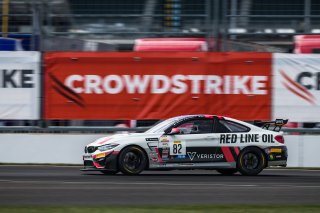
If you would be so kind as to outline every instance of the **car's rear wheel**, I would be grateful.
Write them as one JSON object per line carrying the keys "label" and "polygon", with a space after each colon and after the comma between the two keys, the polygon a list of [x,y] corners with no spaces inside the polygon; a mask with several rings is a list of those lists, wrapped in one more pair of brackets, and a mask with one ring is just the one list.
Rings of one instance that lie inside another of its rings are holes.
{"label": "car's rear wheel", "polygon": [[264,154],[263,153],[259,148],[255,147],[248,147],[242,151],[238,157],[237,164],[237,168],[242,175],[250,175],[250,176],[259,174],[265,167],[266,165],[266,159]]}
{"label": "car's rear wheel", "polygon": [[216,170],[216,171],[223,175],[232,175],[236,173],[237,172],[239,171],[236,169],[220,169]]}
{"label": "car's rear wheel", "polygon": [[118,171],[99,171],[102,173],[106,175],[114,175],[118,173]]}
{"label": "car's rear wheel", "polygon": [[140,173],[145,169],[147,162],[147,158],[141,147],[131,146],[126,148],[120,153],[119,158],[119,169],[123,174],[130,175],[136,175]]}

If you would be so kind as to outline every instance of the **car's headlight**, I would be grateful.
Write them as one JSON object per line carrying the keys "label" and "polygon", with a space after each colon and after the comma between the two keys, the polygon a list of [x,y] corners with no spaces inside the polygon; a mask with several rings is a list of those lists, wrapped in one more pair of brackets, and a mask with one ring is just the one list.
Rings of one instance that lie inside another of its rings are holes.
{"label": "car's headlight", "polygon": [[99,149],[97,150],[101,151],[105,151],[110,150],[118,146],[120,144],[106,144],[97,148]]}

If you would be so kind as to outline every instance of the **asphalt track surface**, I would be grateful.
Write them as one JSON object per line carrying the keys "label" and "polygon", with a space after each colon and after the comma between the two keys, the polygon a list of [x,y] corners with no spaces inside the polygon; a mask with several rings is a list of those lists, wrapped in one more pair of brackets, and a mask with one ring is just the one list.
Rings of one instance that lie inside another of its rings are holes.
{"label": "asphalt track surface", "polygon": [[177,171],[147,171],[137,176],[127,176],[120,174],[112,176],[95,172],[85,173],[78,170],[82,167],[50,166],[1,166],[0,167],[0,205],[54,205],[77,204],[85,205],[132,204],[320,204],[320,170],[267,169],[258,176],[250,177],[237,174],[233,176],[223,176],[214,171],[207,170]]}

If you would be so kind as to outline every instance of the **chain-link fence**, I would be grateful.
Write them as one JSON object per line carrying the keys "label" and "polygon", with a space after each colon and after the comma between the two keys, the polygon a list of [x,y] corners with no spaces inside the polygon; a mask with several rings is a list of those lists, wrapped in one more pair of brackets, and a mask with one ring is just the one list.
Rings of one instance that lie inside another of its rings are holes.
{"label": "chain-link fence", "polygon": [[[205,6],[212,1],[200,0],[142,0],[138,1],[128,0],[110,0],[106,1],[98,0],[87,1],[83,0],[70,0],[66,1],[65,12],[57,11],[48,11],[47,15],[48,29],[50,29],[49,36],[56,38],[62,37],[77,46],[81,46],[78,39],[87,41],[83,45],[83,49],[88,50],[132,50],[134,39],[149,37],[206,37],[209,18]],[[54,2],[47,1],[49,9]]]}
{"label": "chain-link fence", "polygon": [[[2,37],[17,38],[22,39],[22,49],[29,50],[63,51],[67,50],[80,51],[104,51],[131,50],[135,39],[140,38],[181,37],[191,37],[214,38],[225,44],[209,48],[214,51],[261,51],[262,45],[255,47],[253,43],[247,49],[243,44],[238,49],[237,42],[253,42],[265,45],[282,45],[291,44],[292,36],[296,34],[309,34],[320,33],[319,19],[320,15],[320,2],[312,0],[255,0],[135,0],[44,0],[1,0],[1,12]],[[264,51],[281,51],[278,49],[272,49],[268,48]],[[229,39],[238,41],[235,43],[230,43]]]}
{"label": "chain-link fence", "polygon": [[[67,51],[71,50],[76,51],[131,51],[135,39],[142,38],[183,37],[214,38],[224,45],[210,46],[209,51],[261,51],[262,45],[284,46],[291,43],[293,35],[302,34],[320,33],[319,19],[320,15],[320,2],[312,0],[180,0],[89,0],[0,0],[1,12],[2,37],[23,39],[22,46],[24,50]],[[253,42],[247,49],[243,44],[238,48],[237,44],[248,41]],[[281,51],[269,47],[263,51]],[[231,44],[229,40],[236,40],[237,42]],[[261,44],[255,47],[255,43]]]}
{"label": "chain-link fence", "polygon": [[289,52],[292,47],[293,36],[299,34],[320,34],[320,28],[319,22],[320,12],[320,2],[316,0],[293,0],[289,1],[283,0],[244,0],[240,1],[236,0],[231,0],[229,1],[223,1],[224,7],[228,9],[224,17],[224,25],[228,26],[226,33],[228,38],[246,41],[257,42],[261,44],[287,47]]}

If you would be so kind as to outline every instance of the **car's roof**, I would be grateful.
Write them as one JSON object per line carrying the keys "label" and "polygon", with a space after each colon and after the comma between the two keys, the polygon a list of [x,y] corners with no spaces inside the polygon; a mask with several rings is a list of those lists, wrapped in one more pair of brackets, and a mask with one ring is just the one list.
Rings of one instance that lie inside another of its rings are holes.
{"label": "car's roof", "polygon": [[209,118],[217,117],[220,118],[224,118],[224,116],[219,115],[203,114],[193,114],[189,115],[183,115],[174,117],[171,119],[175,119],[188,118],[198,117]]}

